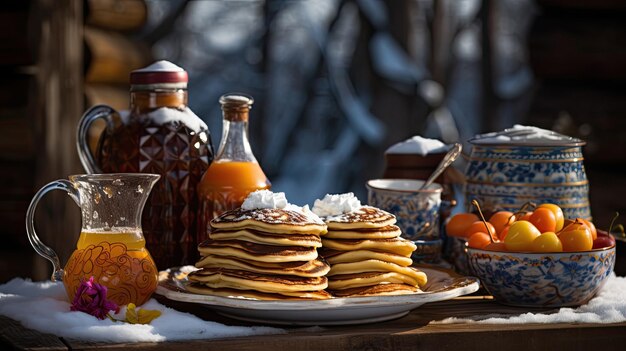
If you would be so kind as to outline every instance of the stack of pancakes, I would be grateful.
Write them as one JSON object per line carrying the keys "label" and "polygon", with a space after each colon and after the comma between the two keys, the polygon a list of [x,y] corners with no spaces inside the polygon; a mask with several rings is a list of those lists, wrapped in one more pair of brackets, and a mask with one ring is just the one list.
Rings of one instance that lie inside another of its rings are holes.
{"label": "stack of pancakes", "polygon": [[227,212],[212,220],[209,238],[198,246],[202,258],[195,265],[201,269],[190,274],[188,290],[195,293],[223,296],[233,296],[272,300],[289,299],[324,299],[332,297],[325,291],[329,282],[325,276],[331,268],[326,261],[318,256],[317,249],[322,246],[320,235],[326,234],[327,229],[326,224],[306,208],[293,207],[287,208],[270,208],[245,210],[241,208]]}
{"label": "stack of pancakes", "polygon": [[329,280],[328,289],[331,294],[336,297],[379,295],[396,295],[413,293],[421,291],[420,287],[426,283],[426,275],[415,268],[411,267],[412,261],[410,257],[416,246],[411,242],[400,237],[402,231],[395,225],[396,217],[385,211],[369,206],[362,206],[354,211],[334,216],[324,217],[328,227],[328,232],[322,240],[323,247],[319,252],[332,266],[327,276]]}

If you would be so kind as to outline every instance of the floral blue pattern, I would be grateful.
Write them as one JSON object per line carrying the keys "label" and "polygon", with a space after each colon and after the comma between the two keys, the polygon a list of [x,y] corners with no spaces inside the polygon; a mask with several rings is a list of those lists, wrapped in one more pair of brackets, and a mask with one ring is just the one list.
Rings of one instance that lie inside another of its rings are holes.
{"label": "floral blue pattern", "polygon": [[610,248],[581,252],[557,253],[524,253],[496,252],[467,248],[468,260],[471,272],[478,277],[485,288],[501,303],[520,306],[549,307],[574,306],[584,304],[598,292],[613,269],[615,262],[615,246]]}
{"label": "floral blue pattern", "polygon": [[[397,219],[397,224],[402,230],[404,237],[411,240],[430,240],[439,239],[439,230],[438,221],[439,217],[440,201],[431,201],[423,195],[410,193],[398,193],[383,191],[370,191],[368,194],[368,204],[372,206],[380,208],[395,215]],[[436,193],[437,197],[441,194]]]}
{"label": "floral blue pattern", "polygon": [[546,146],[474,145],[465,174],[467,182],[465,189],[467,204],[476,198],[484,209],[516,211],[526,202],[531,201],[538,203],[555,203],[562,207],[564,214],[567,218],[591,218],[588,195],[589,187],[583,163],[581,146]]}
{"label": "floral blue pattern", "polygon": [[[443,243],[440,236],[439,219],[442,203],[441,198],[441,186],[436,183],[436,191],[401,190],[383,189],[370,186],[371,180],[368,184],[368,204],[394,214],[397,220],[396,224],[402,231],[402,237],[412,241],[416,244],[417,248],[412,257],[415,262],[435,262],[440,259]],[[394,182],[394,180],[385,180],[389,182]],[[398,180],[405,182],[410,180]]]}

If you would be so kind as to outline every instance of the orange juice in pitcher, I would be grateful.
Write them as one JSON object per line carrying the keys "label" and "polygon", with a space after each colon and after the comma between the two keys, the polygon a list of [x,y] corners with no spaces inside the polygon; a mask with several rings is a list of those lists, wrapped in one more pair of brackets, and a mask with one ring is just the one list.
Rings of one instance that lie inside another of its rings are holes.
{"label": "orange juice in pitcher", "polygon": [[129,253],[136,257],[145,257],[149,254],[145,247],[145,240],[142,233],[133,228],[118,228],[116,232],[100,231],[82,231],[80,235],[76,246],[78,250],[84,249],[91,245],[95,245],[104,242],[119,242],[125,244],[126,247]]}
{"label": "orange juice in pitcher", "polygon": [[[57,180],[46,185],[35,195],[28,209],[27,216],[27,232],[29,240],[38,253],[53,263],[54,270],[52,280],[62,280],[70,301],[74,299],[77,289],[81,283],[93,277],[96,282],[107,287],[107,298],[121,306],[130,303],[140,305],[147,301],[157,287],[158,271],[154,261],[145,246],[145,241],[141,227],[141,213],[152,187],[160,176],[152,174],[113,174],[75,175],[66,180]],[[82,217],[82,230],[74,251],[63,269],[55,252],[40,241],[34,229],[34,214],[38,201],[49,191],[54,189],[65,190],[81,209]]]}
{"label": "orange juice in pitcher", "polygon": [[134,228],[116,228],[111,231],[82,231],[79,237],[76,248],[65,267],[63,278],[68,296],[72,296],[81,282],[86,277],[92,276],[97,277],[100,284],[106,285],[109,291],[108,298],[114,301],[127,301],[142,304],[148,299],[156,287],[155,275],[158,274],[153,260],[145,246],[145,240],[141,231]]}

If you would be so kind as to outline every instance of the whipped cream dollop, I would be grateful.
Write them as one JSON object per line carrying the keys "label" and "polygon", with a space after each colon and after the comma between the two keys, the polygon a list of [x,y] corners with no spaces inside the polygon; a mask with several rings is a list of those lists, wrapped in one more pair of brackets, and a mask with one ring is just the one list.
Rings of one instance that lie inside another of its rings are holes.
{"label": "whipped cream dollop", "polygon": [[242,204],[241,208],[246,211],[258,209],[280,209],[292,211],[300,213],[304,215],[312,222],[321,225],[325,223],[321,218],[310,210],[308,204],[302,207],[289,203],[287,200],[284,192],[279,192],[275,193],[269,190],[258,190],[249,194]]}
{"label": "whipped cream dollop", "polygon": [[321,217],[337,216],[346,213],[352,212],[362,207],[360,200],[351,192],[350,193],[338,194],[326,194],[324,198],[315,200],[312,212]]}
{"label": "whipped cream dollop", "polygon": [[423,156],[432,153],[439,153],[448,152],[449,146],[436,139],[429,139],[418,135],[393,145],[385,151],[389,154],[419,154]]}
{"label": "whipped cream dollop", "polygon": [[241,207],[245,210],[264,209],[285,209],[289,204],[287,200],[284,192],[279,192],[275,193],[269,190],[258,190],[249,194],[247,198],[244,201]]}
{"label": "whipped cream dollop", "polygon": [[526,126],[517,124],[510,128],[502,130],[504,131],[487,133],[478,135],[471,139],[470,142],[474,144],[521,144],[555,144],[572,142],[573,143],[582,142],[582,140],[568,136],[560,134],[551,130],[548,130],[532,126]]}

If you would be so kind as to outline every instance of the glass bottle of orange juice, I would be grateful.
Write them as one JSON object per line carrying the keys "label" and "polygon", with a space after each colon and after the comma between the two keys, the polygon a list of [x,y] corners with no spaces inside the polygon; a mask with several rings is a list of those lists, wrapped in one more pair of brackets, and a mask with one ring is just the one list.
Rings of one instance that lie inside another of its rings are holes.
{"label": "glass bottle of orange juice", "polygon": [[256,190],[269,189],[271,185],[252,152],[248,139],[248,124],[249,112],[254,100],[248,96],[240,94],[225,94],[219,100],[223,113],[223,129],[221,142],[216,157],[203,176],[198,186],[199,204],[199,240],[203,240],[207,235],[210,221],[224,212],[241,206],[248,194]]}

